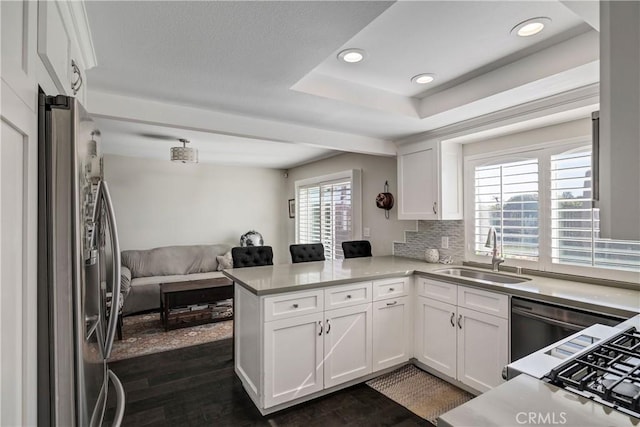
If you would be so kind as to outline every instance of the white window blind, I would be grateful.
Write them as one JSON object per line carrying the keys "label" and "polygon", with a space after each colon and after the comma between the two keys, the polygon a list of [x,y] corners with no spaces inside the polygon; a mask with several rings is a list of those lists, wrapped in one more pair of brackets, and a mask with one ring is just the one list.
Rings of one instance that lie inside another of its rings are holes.
{"label": "white window blind", "polygon": [[583,148],[551,156],[551,176],[552,248],[551,255],[553,263],[562,264],[584,265],[603,268],[636,271],[640,270],[640,242],[601,239],[599,233],[599,209],[592,209],[591,194],[591,147]]}
{"label": "white window blind", "polygon": [[341,245],[343,241],[352,240],[353,219],[352,182],[348,180],[336,180],[334,181],[317,183],[298,187],[297,201],[298,207],[298,231],[297,242],[302,244],[319,242],[324,245],[325,259],[340,259],[344,257]]}
{"label": "white window blind", "polygon": [[519,259],[537,261],[539,256],[539,217],[538,194],[539,190],[538,175],[538,159],[529,159],[475,167],[474,250],[476,255],[489,255],[493,249],[485,246],[490,227],[496,228],[499,249],[502,256],[508,259]]}

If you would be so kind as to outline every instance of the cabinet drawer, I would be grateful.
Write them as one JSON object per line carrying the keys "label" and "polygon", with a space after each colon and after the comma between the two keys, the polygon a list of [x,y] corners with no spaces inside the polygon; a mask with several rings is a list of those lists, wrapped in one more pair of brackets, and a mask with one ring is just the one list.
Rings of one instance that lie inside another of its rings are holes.
{"label": "cabinet drawer", "polygon": [[458,300],[458,296],[457,285],[420,277],[417,280],[417,295],[434,299],[451,304],[456,305]]}
{"label": "cabinet drawer", "polygon": [[315,290],[307,292],[298,292],[271,297],[265,297],[264,304],[265,322],[292,317],[320,312],[324,310],[323,303],[323,290]]}
{"label": "cabinet drawer", "polygon": [[359,282],[359,283],[329,288],[325,288],[324,295],[325,309],[327,310],[344,307],[370,302],[372,301],[372,282]]}
{"label": "cabinet drawer", "polygon": [[388,298],[392,298],[407,295],[408,293],[410,278],[404,277],[400,278],[397,278],[373,281],[373,300],[376,301]]}
{"label": "cabinet drawer", "polygon": [[507,295],[491,292],[469,287],[459,286],[458,289],[458,306],[468,308],[472,310],[497,316],[508,319],[509,304]]}

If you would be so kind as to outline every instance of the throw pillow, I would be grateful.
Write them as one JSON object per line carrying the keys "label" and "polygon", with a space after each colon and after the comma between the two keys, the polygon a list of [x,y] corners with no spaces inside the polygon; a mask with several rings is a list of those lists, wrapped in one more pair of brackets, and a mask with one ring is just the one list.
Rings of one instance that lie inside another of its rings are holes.
{"label": "throw pillow", "polygon": [[231,252],[230,251],[221,256],[216,256],[216,257],[218,264],[217,270],[220,271],[224,269],[234,268],[233,267],[233,261]]}

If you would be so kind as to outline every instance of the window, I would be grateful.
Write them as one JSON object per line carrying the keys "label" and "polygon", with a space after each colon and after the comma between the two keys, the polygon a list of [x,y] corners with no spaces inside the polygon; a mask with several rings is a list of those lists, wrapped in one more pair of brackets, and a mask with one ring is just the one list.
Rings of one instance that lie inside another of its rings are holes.
{"label": "window", "polygon": [[583,142],[499,156],[466,158],[466,233],[468,242],[467,259],[482,262],[487,262],[485,257],[491,254],[491,248],[486,247],[488,233],[492,226],[496,231],[500,253],[511,265],[520,265],[538,269],[611,278],[636,281],[640,270],[640,242],[605,239],[599,236],[599,210],[592,207],[591,196],[591,145]]}
{"label": "window", "polygon": [[296,204],[297,208],[296,223],[296,242],[301,244],[310,243],[323,243],[326,259],[343,259],[342,242],[359,238],[360,216],[360,174],[358,170],[353,170],[331,175],[296,182]]}

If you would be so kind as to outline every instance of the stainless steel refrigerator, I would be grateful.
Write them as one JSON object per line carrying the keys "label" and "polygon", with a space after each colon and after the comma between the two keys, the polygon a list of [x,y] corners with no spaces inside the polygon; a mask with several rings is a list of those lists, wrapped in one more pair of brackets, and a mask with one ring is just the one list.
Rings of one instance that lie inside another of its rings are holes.
{"label": "stainless steel refrigerator", "polygon": [[120,381],[107,365],[116,332],[120,293],[120,255],[115,218],[107,183],[104,181],[99,131],[86,111],[74,98],[65,96],[46,96],[40,92],[39,104],[38,311],[38,422],[40,426],[102,426],[108,393],[112,393],[117,403],[112,425],[120,425],[124,412],[125,395]]}

